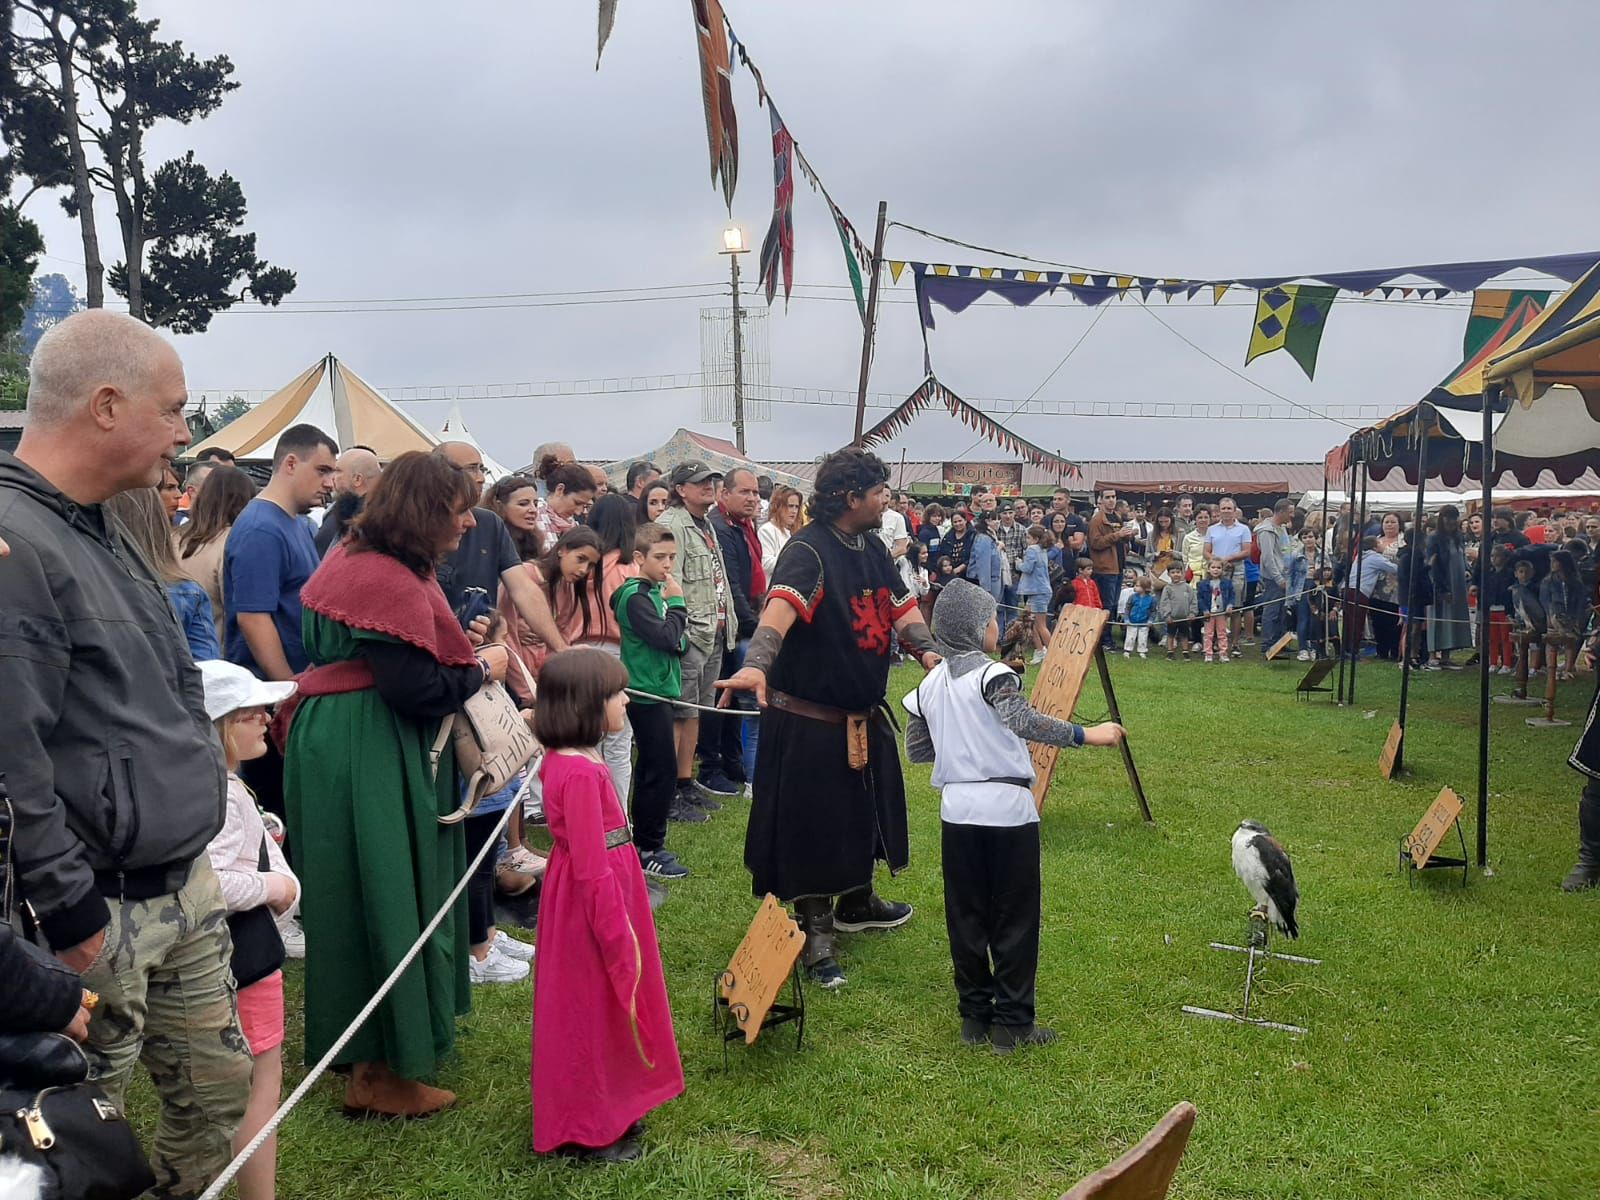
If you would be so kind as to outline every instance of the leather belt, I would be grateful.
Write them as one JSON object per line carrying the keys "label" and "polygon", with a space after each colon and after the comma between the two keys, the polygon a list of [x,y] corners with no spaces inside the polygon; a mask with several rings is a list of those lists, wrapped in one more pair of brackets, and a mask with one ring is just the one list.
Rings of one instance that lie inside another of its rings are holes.
{"label": "leather belt", "polygon": [[605,845],[608,850],[632,843],[632,829],[626,824],[618,828],[607,831],[605,835]]}
{"label": "leather belt", "polygon": [[871,718],[871,712],[853,712],[813,702],[784,692],[768,688],[767,705],[809,719],[836,725],[843,725],[853,718],[859,721],[865,721]]}

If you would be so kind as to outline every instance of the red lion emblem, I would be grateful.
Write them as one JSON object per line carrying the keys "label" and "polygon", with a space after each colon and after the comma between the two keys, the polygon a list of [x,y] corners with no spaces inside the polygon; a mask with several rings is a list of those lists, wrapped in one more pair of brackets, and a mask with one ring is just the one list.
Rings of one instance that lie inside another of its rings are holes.
{"label": "red lion emblem", "polygon": [[888,590],[881,587],[872,592],[852,597],[849,603],[853,618],[852,629],[856,635],[858,648],[865,652],[885,655],[889,652],[892,626],[892,600]]}

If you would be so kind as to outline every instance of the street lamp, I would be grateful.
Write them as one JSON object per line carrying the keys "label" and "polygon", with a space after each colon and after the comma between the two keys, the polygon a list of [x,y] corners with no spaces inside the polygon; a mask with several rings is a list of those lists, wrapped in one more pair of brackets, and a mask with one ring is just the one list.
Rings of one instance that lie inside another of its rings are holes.
{"label": "street lamp", "polygon": [[745,433],[742,370],[742,321],[740,301],[738,256],[747,252],[742,229],[734,223],[723,230],[723,249],[719,252],[729,256],[731,285],[733,336],[733,420],[736,445],[741,455],[745,454]]}

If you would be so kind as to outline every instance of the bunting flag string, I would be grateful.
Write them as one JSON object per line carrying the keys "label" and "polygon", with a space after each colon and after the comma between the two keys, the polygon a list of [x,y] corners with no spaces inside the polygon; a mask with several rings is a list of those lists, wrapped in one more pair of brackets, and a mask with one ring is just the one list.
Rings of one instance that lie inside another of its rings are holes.
{"label": "bunting flag string", "polygon": [[[825,186],[785,123],[777,115],[761,71],[723,13],[722,18],[734,54],[756,82],[759,103],[768,106],[773,121],[775,190],[787,188],[788,200],[775,202],[775,208],[786,207],[787,215],[779,237],[787,237],[783,262],[785,273],[785,299],[789,297],[793,258],[792,175],[786,180],[779,179],[780,172],[786,175],[795,166],[814,191],[820,193],[828,207],[844,251],[847,271],[863,325],[867,322],[863,272],[872,270],[872,254]],[[773,300],[775,284],[767,266],[768,244],[780,228],[779,216],[776,210],[762,250],[762,279],[767,282],[768,304]],[[787,162],[779,164],[779,128],[788,147]]]}
{"label": "bunting flag string", "polygon": [[1068,479],[1081,479],[1081,470],[1077,465],[1022,438],[953,392],[930,373],[920,386],[887,416],[862,435],[862,445],[867,446],[887,440],[908,426],[916,415],[933,404],[943,404],[951,414],[989,441],[1029,464],[1049,469]]}
{"label": "bunting flag string", "polygon": [[774,163],[774,211],[760,251],[760,277],[769,307],[774,300],[780,265],[782,270],[784,297],[787,305],[792,288],[794,245],[793,215],[792,140],[774,103],[768,98],[767,102],[772,132]]}
{"label": "bunting flag string", "polygon": [[712,182],[714,186],[720,183],[730,215],[738,171],[738,143],[736,114],[733,102],[729,40],[724,35],[726,23],[719,0],[690,0],[696,28]]}

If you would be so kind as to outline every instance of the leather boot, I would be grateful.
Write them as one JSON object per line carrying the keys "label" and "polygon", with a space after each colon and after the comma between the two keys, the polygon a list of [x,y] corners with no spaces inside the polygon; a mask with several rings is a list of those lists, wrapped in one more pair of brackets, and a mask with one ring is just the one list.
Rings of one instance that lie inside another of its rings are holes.
{"label": "leather boot", "polygon": [[831,899],[827,897],[801,899],[795,902],[795,919],[806,937],[802,950],[801,963],[809,980],[819,986],[829,989],[841,986],[847,981],[836,959],[835,922]]}
{"label": "leather boot", "polygon": [[1566,892],[1577,892],[1600,885],[1600,781],[1590,781],[1583,791],[1579,809],[1580,848],[1577,862],[1561,884],[1561,889]]}
{"label": "leather boot", "polygon": [[424,1118],[454,1104],[457,1098],[454,1093],[398,1077],[383,1063],[356,1063],[353,1068],[344,1098],[344,1115],[353,1118],[381,1117]]}

